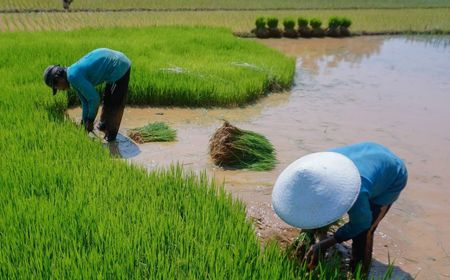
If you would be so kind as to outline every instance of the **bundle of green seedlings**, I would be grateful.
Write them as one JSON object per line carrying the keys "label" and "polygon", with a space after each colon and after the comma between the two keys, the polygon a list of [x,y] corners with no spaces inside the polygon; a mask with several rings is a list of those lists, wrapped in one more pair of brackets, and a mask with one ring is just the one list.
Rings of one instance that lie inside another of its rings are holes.
{"label": "bundle of green seedlings", "polygon": [[209,150],[212,160],[216,165],[230,168],[247,169],[257,171],[271,170],[276,165],[275,151],[273,146],[264,136],[254,132],[240,129],[225,121],[222,127],[219,128],[210,139]]}
{"label": "bundle of green seedlings", "polygon": [[345,17],[340,17],[334,16],[329,18],[328,24],[327,35],[332,37],[349,36],[350,36],[350,32],[348,28],[351,26],[352,22],[351,20]]}
{"label": "bundle of green seedlings", "polygon": [[289,17],[283,19],[284,31],[281,33],[278,27],[278,19],[275,17],[271,17],[267,18],[267,24],[268,28],[266,28],[266,18],[260,17],[255,21],[256,29],[252,30],[258,38],[267,38],[272,37],[277,38],[281,37],[281,34],[285,37],[290,38],[296,38],[299,36],[306,38],[313,37],[322,37],[326,35],[333,37],[350,36],[349,28],[353,22],[346,17],[333,16],[329,18],[328,29],[322,29],[322,20],[316,17],[309,20],[303,17],[299,17],[297,20],[298,26],[298,30],[295,29],[296,22],[293,18]]}
{"label": "bundle of green seedlings", "polygon": [[136,142],[141,144],[148,142],[168,142],[176,140],[176,130],[169,127],[166,123],[160,122],[154,122],[156,123],[151,123],[139,128],[129,129],[128,136]]}

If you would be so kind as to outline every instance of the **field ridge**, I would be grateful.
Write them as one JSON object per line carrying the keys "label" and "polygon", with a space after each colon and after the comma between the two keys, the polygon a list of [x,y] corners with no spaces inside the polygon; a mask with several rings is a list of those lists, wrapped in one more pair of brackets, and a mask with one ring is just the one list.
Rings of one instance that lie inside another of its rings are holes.
{"label": "field ridge", "polygon": [[[195,11],[202,12],[225,11],[237,12],[242,11],[242,12],[261,11],[296,11],[300,12],[305,11],[315,11],[326,10],[330,8],[308,7],[306,8],[114,8],[110,9],[106,8],[74,8],[67,10],[60,8],[40,8],[20,9],[16,8],[8,9],[0,9],[0,13],[8,14],[9,13],[76,13],[93,12],[91,13],[100,12],[197,12]],[[353,7],[342,7],[337,9],[342,10],[393,10],[416,9],[442,9],[449,8],[449,6],[401,7],[387,7],[383,6],[375,7],[359,7],[357,6]]]}

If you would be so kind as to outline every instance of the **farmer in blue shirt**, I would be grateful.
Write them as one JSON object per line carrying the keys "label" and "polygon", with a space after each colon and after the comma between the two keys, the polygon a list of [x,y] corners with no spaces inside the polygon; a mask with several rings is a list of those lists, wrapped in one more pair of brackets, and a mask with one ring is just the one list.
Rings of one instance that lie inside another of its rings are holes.
{"label": "farmer in blue shirt", "polygon": [[328,150],[330,151],[310,154],[292,163],[282,172],[276,181],[272,195],[272,201],[275,212],[287,223],[302,229],[317,229],[333,223],[347,212],[350,221],[338,229],[335,234],[313,245],[305,256],[310,268],[314,267],[318,260],[319,251],[325,252],[328,248],[338,243],[352,239],[352,268],[355,269],[357,264],[362,264],[362,273],[367,274],[371,263],[374,233],[378,225],[407,183],[407,171],[403,161],[384,146],[370,142],[365,142]]}
{"label": "farmer in blue shirt", "polygon": [[95,87],[100,84],[106,82],[106,86],[103,93],[102,108],[98,129],[105,132],[105,139],[110,142],[115,140],[118,132],[124,109],[128,92],[128,87],[130,76],[131,62],[123,53],[105,48],[101,48],[92,51],[83,57],[74,64],[66,68],[59,65],[52,65],[46,68],[44,72],[44,80],[47,85],[53,89],[54,96],[58,90],[67,90],[71,87],[75,89],[80,99],[82,107],[82,123],[88,132],[92,131],[100,102],[100,98]]}

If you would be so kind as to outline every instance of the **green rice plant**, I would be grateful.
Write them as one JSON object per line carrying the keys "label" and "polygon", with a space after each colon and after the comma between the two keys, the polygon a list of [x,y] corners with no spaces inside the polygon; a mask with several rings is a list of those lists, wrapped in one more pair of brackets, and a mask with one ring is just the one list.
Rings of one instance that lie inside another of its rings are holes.
{"label": "green rice plant", "polygon": [[330,16],[328,23],[328,28],[332,29],[336,29],[342,25],[343,21],[343,19],[339,17],[335,16],[331,17]]}
{"label": "green rice plant", "polygon": [[328,23],[328,28],[326,31],[328,36],[334,37],[338,37],[341,36],[340,28],[342,24],[342,21],[340,17],[332,16],[334,17],[330,17]]}
{"label": "green rice plant", "polygon": [[129,137],[133,139],[136,143],[155,142],[168,142],[176,140],[176,130],[169,127],[166,123],[160,122],[155,122],[142,127],[131,129],[128,132]]}
{"label": "green rice plant", "polygon": [[312,28],[311,35],[314,37],[321,37],[325,36],[325,31],[321,28],[322,24],[322,21],[318,18],[313,18],[310,20],[310,24]]}
{"label": "green rice plant", "polygon": [[285,18],[283,21],[284,28],[284,32],[283,35],[288,38],[296,38],[298,37],[298,33],[297,32],[294,28],[295,28],[295,20],[291,18]]}
{"label": "green rice plant", "polygon": [[250,170],[259,171],[272,170],[276,163],[275,151],[271,143],[264,136],[254,132],[246,130],[242,130],[234,126],[227,122],[214,133],[210,140],[209,152],[215,164],[228,168],[248,169]]}
{"label": "green rice plant", "polygon": [[309,23],[308,19],[307,19],[303,17],[299,17],[297,21],[298,23],[299,28],[304,28],[308,27],[308,23]]}
{"label": "green rice plant", "polygon": [[257,29],[260,28],[265,28],[266,26],[266,19],[263,17],[258,17],[255,22],[256,27]]}
{"label": "green rice plant", "polygon": [[342,17],[341,19],[341,23],[340,30],[341,35],[345,36],[349,36],[351,35],[349,29],[352,23],[352,21],[346,17]]}
{"label": "green rice plant", "polygon": [[278,26],[278,18],[274,17],[269,17],[267,20],[267,24],[269,28],[271,28],[276,29]]}
{"label": "green rice plant", "polygon": [[286,30],[290,30],[294,29],[295,25],[295,23],[294,19],[290,18],[285,18],[283,21],[283,25],[285,29]]}
{"label": "green rice plant", "polygon": [[321,27],[322,23],[322,21],[318,18],[313,18],[310,20],[310,24],[313,29],[317,29]]}
{"label": "green rice plant", "polygon": [[352,25],[352,21],[348,18],[346,17],[342,17],[341,20],[341,27],[348,28]]}
{"label": "green rice plant", "polygon": [[282,36],[282,32],[278,27],[278,18],[274,17],[269,17],[267,20],[267,24],[269,28],[269,33],[270,37],[277,38],[281,38]]}
{"label": "green rice plant", "polygon": [[[16,49],[18,53],[25,53],[27,58],[32,53],[43,58],[38,63],[30,64],[36,76],[41,75],[47,65],[52,64],[71,65],[88,52],[99,47],[106,47],[122,51],[131,59],[132,63],[128,103],[138,105],[215,106],[231,107],[241,105],[255,100],[263,96],[274,88],[281,89],[289,88],[292,82],[296,62],[277,51],[252,41],[238,39],[227,29],[200,27],[196,28],[176,27],[159,27],[157,28],[134,28],[86,29],[69,32],[43,32],[2,34],[5,42],[17,41]],[[78,100],[74,91],[69,91],[72,100]],[[22,43],[25,38],[29,38],[29,44]],[[55,36],[59,36],[58,41],[53,40]],[[119,36],[122,40],[115,40]]]}

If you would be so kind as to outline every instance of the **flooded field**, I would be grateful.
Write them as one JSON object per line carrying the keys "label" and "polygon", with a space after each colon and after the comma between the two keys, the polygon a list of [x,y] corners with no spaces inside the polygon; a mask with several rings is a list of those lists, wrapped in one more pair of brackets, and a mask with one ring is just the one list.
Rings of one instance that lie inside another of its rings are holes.
{"label": "flooded field", "polygon": [[[382,273],[388,260],[394,261],[399,279],[450,279],[450,175],[448,168],[450,161],[450,109],[450,37],[362,37],[347,39],[281,40],[265,40],[260,42],[297,58],[295,82],[291,92],[273,94],[245,108],[229,109],[126,108],[120,132],[125,136],[127,129],[145,125],[150,122],[165,121],[178,131],[178,141],[173,143],[154,143],[137,145],[120,136],[117,143],[109,145],[111,152],[137,164],[145,165],[149,170],[164,167],[176,161],[193,170],[204,170],[225,184],[226,189],[247,203],[249,216],[254,219],[258,234],[264,240],[275,238],[286,244],[295,236],[296,230],[285,224],[275,216],[270,206],[272,185],[280,172],[290,163],[305,154],[361,141],[375,141],[387,146],[406,161],[409,172],[409,181],[407,187],[378,228],[374,245],[374,272]],[[255,131],[264,135],[275,145],[278,163],[274,170],[269,172],[230,171],[217,168],[210,161],[207,153],[209,138],[225,119],[241,128]],[[71,109],[68,114],[77,119],[81,109]]]}

